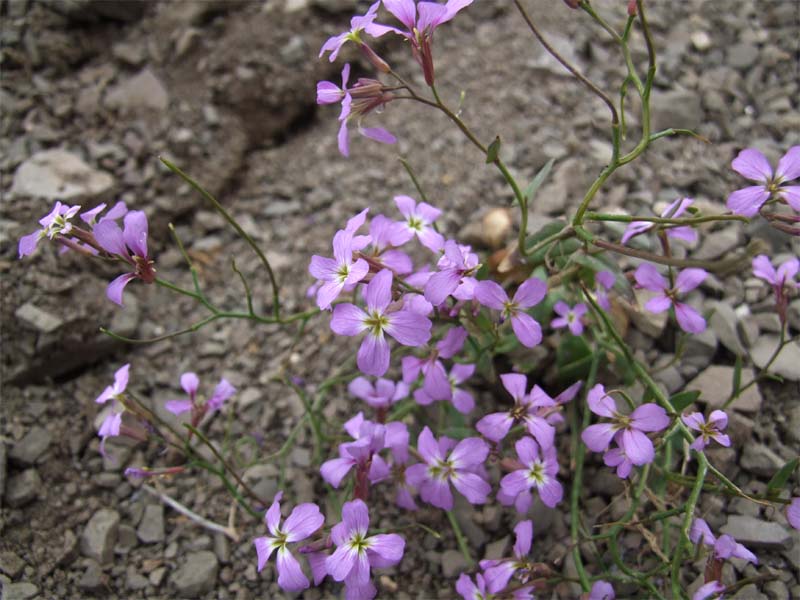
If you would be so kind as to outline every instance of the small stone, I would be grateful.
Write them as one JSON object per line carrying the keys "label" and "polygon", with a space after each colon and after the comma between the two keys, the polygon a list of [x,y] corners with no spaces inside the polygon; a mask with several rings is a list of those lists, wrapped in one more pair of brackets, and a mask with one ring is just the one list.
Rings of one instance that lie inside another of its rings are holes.
{"label": "small stone", "polygon": [[767,596],[759,591],[755,584],[748,584],[739,589],[731,598],[731,600],[768,600]]}
{"label": "small stone", "polygon": [[[800,343],[791,342],[785,345],[778,356],[770,366],[769,371],[787,379],[793,381],[800,381],[800,347]],[[751,351],[751,355],[756,366],[763,369],[771,358],[778,346],[779,342],[778,336],[770,335],[761,335],[755,343]]]}
{"label": "small stone", "polygon": [[38,594],[38,587],[32,583],[26,582],[21,582],[17,583],[5,583],[2,587],[3,594],[2,596],[3,600],[27,600],[32,598]]}
{"label": "small stone", "polygon": [[104,575],[101,566],[95,561],[90,559],[89,564],[78,585],[82,589],[92,592],[99,591],[105,587]]}
{"label": "small stone", "polygon": [[105,99],[105,105],[120,112],[151,111],[163,112],[169,107],[169,97],[165,87],[152,71],[146,68],[138,74],[118,84],[109,91]]}
{"label": "small stone", "polygon": [[20,507],[34,500],[37,496],[38,491],[42,484],[41,480],[36,470],[31,468],[9,478],[5,495],[6,500],[9,506],[14,507]]}
{"label": "small stone", "polygon": [[661,130],[670,127],[697,129],[703,124],[704,114],[700,96],[694,91],[683,89],[677,89],[661,93],[654,93],[651,103],[651,110],[653,118],[653,130]]}
{"label": "small stone", "polygon": [[114,183],[113,178],[107,173],[93,169],[78,156],[60,149],[52,149],[36,153],[17,168],[10,193],[11,197],[29,197],[66,202],[80,198],[90,198],[101,195],[110,190]]}
{"label": "small stone", "polygon": [[173,575],[170,579],[178,594],[185,598],[195,598],[212,590],[216,582],[218,567],[218,560],[212,551],[201,551],[188,554],[184,563]]}
{"label": "small stone", "polygon": [[26,467],[33,466],[38,458],[47,450],[51,442],[51,436],[47,430],[38,426],[34,426],[21,440],[14,445],[9,453],[9,458],[18,463]]}
{"label": "small stone", "polygon": [[498,560],[507,557],[507,553],[511,543],[510,536],[505,536],[495,541],[487,544],[484,554],[484,560]]}
{"label": "small stone", "polygon": [[769,598],[772,600],[783,600],[790,597],[788,588],[787,588],[786,584],[779,580],[768,581],[764,586],[764,590]]}
{"label": "small stone", "polygon": [[118,42],[112,46],[112,55],[119,60],[130,66],[137,67],[143,63],[146,57],[144,45],[127,42]]}
{"label": "small stone", "polygon": [[310,450],[306,448],[297,447],[292,450],[291,455],[291,459],[293,464],[300,467],[309,467],[311,464],[311,454]]}
{"label": "small stone", "polygon": [[697,31],[692,33],[690,37],[692,44],[695,49],[699,51],[704,52],[711,48],[712,41],[708,33],[704,31]]}
{"label": "small stone", "polygon": [[151,585],[155,587],[159,587],[163,581],[166,571],[166,567],[160,567],[155,569],[150,573],[148,578]]}
{"label": "small stone", "polygon": [[[711,365],[687,385],[687,389],[695,389],[701,392],[699,401],[705,403],[712,409],[721,408],[733,391],[733,384],[734,368],[722,365]],[[760,410],[762,399],[758,387],[754,385],[745,390],[730,406],[745,413],[754,413]],[[741,379],[743,383],[749,382],[755,375],[752,369],[742,368]]]}
{"label": "small stone", "polygon": [[442,553],[441,560],[442,572],[445,577],[449,578],[453,578],[463,571],[469,566],[465,558],[461,552],[452,549],[448,549]]}
{"label": "small stone", "polygon": [[148,579],[142,575],[135,571],[135,567],[132,566],[127,569],[126,576],[126,588],[130,590],[138,590],[145,589],[149,584]]}
{"label": "small stone", "polygon": [[163,542],[165,538],[164,511],[163,506],[159,504],[150,504],[145,507],[144,513],[137,530],[137,535],[140,541],[146,544]]}
{"label": "small stone", "polygon": [[81,537],[81,551],[83,555],[94,559],[101,564],[109,563],[113,557],[113,549],[116,542],[120,520],[119,512],[109,509],[99,509],[92,517],[87,524]]}
{"label": "small stone", "polygon": [[481,237],[486,246],[492,249],[497,249],[501,248],[508,238],[513,224],[513,220],[509,211],[505,208],[497,207],[499,208],[493,208],[486,212],[481,221]]}
{"label": "small stone", "polygon": [[18,308],[15,312],[15,316],[26,324],[43,333],[50,333],[60,328],[65,322],[58,316],[37,307],[32,302],[27,302]]}
{"label": "small stone", "polygon": [[636,306],[631,306],[625,305],[628,313],[633,323],[637,329],[649,337],[656,338],[660,337],[666,325],[668,316],[668,312],[654,313],[646,310],[644,307],[647,302],[659,293],[642,288],[634,290],[634,295],[636,299]]}
{"label": "small stone", "polygon": [[778,455],[768,447],[762,444],[751,443],[745,445],[740,462],[742,468],[754,474],[770,478],[783,466],[785,461]]}
{"label": "small stone", "polygon": [[136,530],[128,524],[123,524],[119,526],[117,543],[115,547],[115,552],[119,554],[126,554],[137,545],[137,537]]}
{"label": "small stone", "polygon": [[734,68],[743,70],[752,66],[758,58],[759,52],[758,48],[752,44],[745,42],[730,45],[727,50],[727,64]]}
{"label": "small stone", "polygon": [[711,304],[713,312],[709,320],[709,325],[711,329],[716,335],[719,340],[729,351],[738,356],[745,356],[745,350],[740,340],[738,332],[738,327],[739,319],[734,308],[725,302],[715,302]]}
{"label": "small stone", "polygon": [[22,572],[26,565],[23,560],[11,551],[0,552],[0,571],[4,573],[13,579],[16,579]]}
{"label": "small stone", "polygon": [[693,258],[700,260],[713,260],[727,254],[733,249],[739,246],[741,238],[740,228],[736,227],[730,227],[712,232],[703,237],[701,245],[693,254]]}
{"label": "small stone", "polygon": [[780,524],[745,515],[730,515],[727,524],[720,529],[721,533],[730,535],[750,549],[757,548],[780,550],[787,550],[791,548],[792,542],[790,533]]}
{"label": "small stone", "polygon": [[214,551],[220,563],[226,564],[230,562],[230,545],[228,539],[228,537],[221,533],[216,533],[214,536]]}

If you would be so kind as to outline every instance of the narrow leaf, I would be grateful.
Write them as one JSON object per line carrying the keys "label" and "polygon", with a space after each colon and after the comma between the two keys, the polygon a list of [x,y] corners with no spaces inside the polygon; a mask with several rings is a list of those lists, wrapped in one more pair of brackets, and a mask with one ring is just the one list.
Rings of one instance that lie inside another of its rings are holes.
{"label": "narrow leaf", "polygon": [[767,496],[777,496],[785,486],[793,472],[795,471],[800,463],[800,457],[799,457],[787,462],[773,477],[767,485]]}

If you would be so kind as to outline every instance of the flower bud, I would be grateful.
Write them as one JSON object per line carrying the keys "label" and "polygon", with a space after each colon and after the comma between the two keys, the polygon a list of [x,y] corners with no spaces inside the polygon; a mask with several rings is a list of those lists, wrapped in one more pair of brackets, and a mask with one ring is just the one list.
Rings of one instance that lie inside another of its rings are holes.
{"label": "flower bud", "polygon": [[628,16],[633,17],[637,15],[637,4],[636,0],[629,0],[627,8],[627,12]]}
{"label": "flower bud", "polygon": [[359,45],[362,53],[365,57],[376,70],[383,73],[391,73],[391,68],[388,63],[381,58],[369,45],[363,43]]}
{"label": "flower bud", "polygon": [[580,3],[580,0],[564,0],[565,4],[572,9],[577,9]]}

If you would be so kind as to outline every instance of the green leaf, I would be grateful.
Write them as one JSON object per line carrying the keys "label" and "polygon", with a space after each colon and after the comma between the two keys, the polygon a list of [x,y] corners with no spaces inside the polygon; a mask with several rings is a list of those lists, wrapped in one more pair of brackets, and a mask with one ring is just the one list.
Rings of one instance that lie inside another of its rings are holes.
{"label": "green leaf", "polygon": [[538,190],[549,174],[555,161],[556,160],[551,158],[537,173],[534,178],[524,191],[523,195],[529,203],[535,196]]}
{"label": "green leaf", "polygon": [[558,367],[558,374],[560,379],[565,380],[574,381],[578,379],[585,379],[588,375],[593,356],[592,349],[582,336],[574,336],[570,335],[563,338],[556,352],[556,363]]}
{"label": "green leaf", "polygon": [[451,438],[459,440],[475,436],[475,429],[468,427],[449,427],[444,429],[441,433]]}
{"label": "green leaf", "polygon": [[785,486],[793,472],[795,471],[800,463],[800,457],[799,457],[787,462],[773,477],[768,484],[766,493],[768,497],[774,497],[778,495]]}
{"label": "green leaf", "polygon": [[567,225],[563,220],[557,220],[548,223],[543,226],[536,232],[526,237],[526,243],[528,248],[532,248],[532,247],[545,239],[558,233]]}
{"label": "green leaf", "polygon": [[486,159],[487,164],[493,163],[497,160],[501,144],[500,136],[496,136],[495,140],[490,144],[487,150]]}
{"label": "green leaf", "polygon": [[679,413],[699,399],[700,391],[696,390],[690,390],[688,391],[683,391],[671,396],[670,401],[675,410]]}
{"label": "green leaf", "polygon": [[734,368],[733,379],[732,394],[731,398],[736,398],[740,395],[741,391],[742,356],[737,354]]}

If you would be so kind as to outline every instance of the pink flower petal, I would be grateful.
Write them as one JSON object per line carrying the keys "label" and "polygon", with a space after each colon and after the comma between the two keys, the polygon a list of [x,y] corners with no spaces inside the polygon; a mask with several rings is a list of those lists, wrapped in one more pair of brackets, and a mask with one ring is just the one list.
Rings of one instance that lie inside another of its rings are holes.
{"label": "pink flower petal", "polygon": [[513,300],[520,308],[529,308],[537,304],[543,300],[547,292],[547,284],[543,281],[537,278],[529,278],[520,285],[515,294]]}
{"label": "pink flower petal", "polygon": [[781,178],[785,181],[790,181],[800,177],[800,145],[790,148],[780,160],[775,175]]}
{"label": "pink flower petal", "polygon": [[311,585],[303,572],[298,561],[289,550],[284,547],[279,549],[277,555],[278,585],[284,590],[288,592],[298,592],[307,588]]}
{"label": "pink flower petal", "polygon": [[475,287],[475,299],[482,305],[497,310],[503,310],[506,302],[508,302],[508,295],[502,287],[494,281],[488,280],[482,280]]}
{"label": "pink flower petal", "polygon": [[747,217],[752,217],[756,215],[763,204],[768,200],[770,193],[762,186],[753,186],[737,190],[730,194],[727,200],[726,207],[735,214]]}
{"label": "pink flower petal", "polygon": [[771,178],[773,174],[772,168],[765,156],[759,150],[752,148],[748,148],[741,151],[731,163],[731,168],[744,177],[753,181],[760,182],[765,182]]}
{"label": "pink flower petal", "polygon": [[687,304],[683,303],[676,303],[675,308],[676,318],[680,327],[685,331],[689,333],[702,333],[706,328],[706,321],[696,310]]}
{"label": "pink flower petal", "polygon": [[681,270],[675,279],[675,289],[681,293],[686,293],[696,288],[708,277],[708,273],[704,270],[699,268],[689,268]]}
{"label": "pink flower petal", "polygon": [[334,307],[333,313],[330,325],[332,330],[339,335],[354,336],[359,334],[368,328],[363,321],[367,318],[366,313],[358,307],[350,303],[346,304],[340,304]]}
{"label": "pink flower petal", "polygon": [[520,343],[525,347],[532,348],[541,343],[542,339],[542,333],[540,324],[531,316],[524,312],[518,312],[511,317],[511,326]]}

